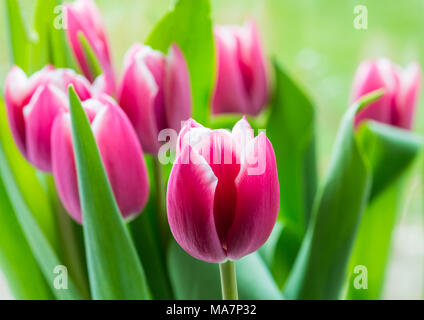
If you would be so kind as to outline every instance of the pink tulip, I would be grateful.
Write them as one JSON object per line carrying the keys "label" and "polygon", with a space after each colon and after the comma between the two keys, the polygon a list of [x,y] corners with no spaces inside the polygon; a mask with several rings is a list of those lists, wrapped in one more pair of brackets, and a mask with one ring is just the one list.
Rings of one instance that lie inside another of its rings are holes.
{"label": "pink tulip", "polygon": [[388,59],[380,59],[362,62],[357,71],[354,82],[352,96],[352,101],[356,101],[361,97],[366,94],[379,89],[384,89],[385,93],[382,97],[357,115],[355,122],[356,127],[364,120],[369,119],[399,127],[404,129],[411,130],[421,84],[421,73],[420,66],[416,63],[411,63],[408,67],[404,69],[394,64]]}
{"label": "pink tulip", "polygon": [[[143,152],[133,128],[126,115],[110,97],[103,95],[96,99],[86,100],[83,104],[89,119],[100,153],[109,180],[118,205],[124,218],[129,219],[139,214],[147,202],[149,190],[146,165],[144,161]],[[73,148],[70,115],[65,113],[55,119],[52,131],[52,160],[53,172],[58,192],[64,206],[76,222],[82,223],[82,217],[78,189],[76,167]]]}
{"label": "pink tulip", "polygon": [[48,66],[28,78],[24,72],[18,67],[14,66],[9,72],[6,80],[5,89],[5,100],[7,109],[7,113],[13,137],[18,147],[27,160],[39,169],[47,172],[51,172],[51,159],[50,134],[53,121],[59,113],[66,111],[68,104],[66,94],[68,86],[72,84],[75,88],[80,98],[83,100],[90,98],[91,94],[90,89],[90,85],[85,78],[76,74],[73,70],[67,69],[58,69]]}
{"label": "pink tulip", "polygon": [[136,44],[127,52],[124,62],[124,73],[118,91],[119,104],[127,114],[135,128],[145,152],[156,155],[160,146],[158,139],[159,132],[164,129],[173,129],[179,132],[181,128],[181,122],[187,120],[191,114],[191,92],[188,68],[183,55],[176,44],[171,46],[168,56],[164,56],[161,52],[153,50],[149,47]]}
{"label": "pink tulip", "polygon": [[75,57],[84,75],[93,83],[95,78],[90,67],[90,64],[84,52],[79,36],[81,33],[86,38],[99,62],[103,70],[106,84],[106,93],[110,94],[114,94],[116,90],[116,85],[115,74],[112,65],[109,47],[104,28],[101,15],[94,1],[90,0],[77,0],[70,3],[65,3],[66,22],[67,24],[66,33]]}
{"label": "pink tulip", "polygon": [[213,114],[228,113],[236,113],[253,115],[254,116],[259,114],[267,104],[269,97],[269,82],[267,74],[266,59],[258,33],[256,26],[252,21],[242,27],[238,26],[224,26],[216,27],[214,32],[217,51],[217,63],[218,67],[217,76],[217,82],[212,104]]}
{"label": "pink tulip", "polygon": [[263,132],[255,138],[248,122],[245,118],[238,122],[231,133],[225,130],[211,130],[203,127],[191,120],[181,129],[177,146],[177,158],[172,170],[168,185],[167,200],[168,218],[171,230],[176,240],[183,249],[195,258],[208,262],[220,263],[228,259],[235,260],[254,252],[262,246],[268,238],[275,224],[279,206],[279,186],[275,156],[272,145]]}

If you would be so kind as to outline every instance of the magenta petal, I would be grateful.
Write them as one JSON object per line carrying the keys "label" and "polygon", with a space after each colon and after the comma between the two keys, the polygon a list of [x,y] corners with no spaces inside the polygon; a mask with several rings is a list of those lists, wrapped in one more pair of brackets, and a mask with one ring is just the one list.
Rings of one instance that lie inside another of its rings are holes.
{"label": "magenta petal", "polygon": [[268,101],[268,94],[269,88],[267,73],[266,58],[258,33],[256,25],[253,21],[249,21],[244,28],[240,29],[238,40],[240,59],[240,67],[249,97],[250,104],[247,113],[251,115],[258,115]]}
{"label": "magenta petal", "polygon": [[41,86],[33,96],[29,104],[24,109],[24,115],[26,130],[26,140],[27,156],[29,161],[40,170],[47,172],[51,172],[51,132],[53,123],[57,115],[62,112],[66,111],[67,107],[67,103],[66,96],[58,89],[54,86]]}
{"label": "magenta petal", "polygon": [[399,90],[396,97],[396,107],[394,111],[394,125],[411,131],[418,99],[421,87],[421,69],[418,63],[411,63],[400,75],[400,81]]}
{"label": "magenta petal", "polygon": [[186,121],[182,127],[182,128],[178,135],[176,149],[176,156],[178,157],[181,153],[182,150],[188,145],[189,145],[190,138],[185,139],[185,136],[190,133],[191,129],[196,128],[204,128],[194,120],[191,118]]}
{"label": "magenta petal", "polygon": [[[277,171],[276,161],[272,145],[262,132],[249,146],[247,152],[247,158],[241,169],[239,176],[236,178],[237,196],[237,201],[235,218],[231,227],[227,235],[227,254],[229,259],[236,260],[257,250],[266,242],[275,224],[277,218],[279,206],[279,185]],[[258,162],[249,160],[256,157],[261,157]]]}
{"label": "magenta petal", "polygon": [[27,90],[28,80],[26,75],[19,67],[15,66],[8,73],[5,84],[5,101],[8,119],[13,137],[19,149],[24,156],[26,156],[25,125],[23,114],[23,109],[26,97],[27,97]]}
{"label": "magenta petal", "polygon": [[97,115],[93,122],[92,127],[107,174],[116,199],[119,207],[124,218],[129,218],[138,215],[144,207],[147,201],[149,190],[147,170],[144,160],[143,153],[135,132],[129,120],[122,110],[116,104],[108,103]]}
{"label": "magenta petal", "polygon": [[69,114],[64,114],[57,117],[53,125],[51,138],[52,158],[52,166],[54,178],[59,196],[65,208],[74,220],[81,224],[82,220],[78,189],[78,185],[72,140],[71,122]]}
{"label": "magenta petal", "polygon": [[159,148],[158,135],[158,129],[156,121],[155,108],[155,101],[158,91],[158,87],[152,74],[140,57],[136,56],[127,66],[124,72],[121,82],[118,95],[119,104],[126,113],[134,126],[145,152],[152,154],[156,154]]}
{"label": "magenta petal", "polygon": [[231,27],[218,27],[214,29],[217,54],[217,63],[218,67],[216,88],[214,93],[212,107],[213,113],[217,114],[222,113],[248,113],[249,102],[247,93],[240,70],[240,64],[238,52],[238,43],[234,35]]}
{"label": "magenta petal", "polygon": [[352,95],[352,102],[356,101],[365,95],[379,89],[384,89],[386,92],[380,99],[370,105],[356,116],[355,121],[356,126],[365,119],[369,119],[388,124],[391,122],[391,111],[394,92],[394,84],[392,67],[387,60],[380,60],[378,61],[364,61],[359,67],[355,77]]}
{"label": "magenta petal", "polygon": [[234,139],[237,143],[238,145],[237,147],[242,149],[243,151],[247,145],[254,139],[254,132],[247,120],[245,116],[241,119],[241,120],[237,122],[235,126],[233,127],[232,134]]}
{"label": "magenta petal", "polygon": [[[227,258],[222,247],[216,231],[213,211],[215,190],[217,185],[217,180],[208,164],[195,151],[191,152],[191,147],[187,146],[175,163],[172,170],[168,184],[167,203],[168,218],[171,230],[176,240],[182,248],[192,256],[203,261],[218,263],[222,262]],[[199,164],[181,164],[181,157],[188,157],[187,153],[191,153],[191,157],[194,162]]]}
{"label": "magenta petal", "polygon": [[189,74],[188,68],[183,54],[177,45],[173,44],[170,50],[167,63],[165,90],[165,107],[168,127],[177,131],[178,132],[181,128],[181,122],[190,118],[192,109],[191,92]]}
{"label": "magenta petal", "polygon": [[91,46],[103,69],[107,86],[107,92],[111,94],[115,93],[116,80],[112,65],[108,44],[105,33],[103,24],[99,10],[92,0],[78,0],[73,3],[66,3],[66,8],[67,28],[66,28],[68,39],[71,45],[74,54],[85,76],[92,82],[94,81],[94,76],[91,72],[90,67],[79,39],[79,34],[83,34]]}

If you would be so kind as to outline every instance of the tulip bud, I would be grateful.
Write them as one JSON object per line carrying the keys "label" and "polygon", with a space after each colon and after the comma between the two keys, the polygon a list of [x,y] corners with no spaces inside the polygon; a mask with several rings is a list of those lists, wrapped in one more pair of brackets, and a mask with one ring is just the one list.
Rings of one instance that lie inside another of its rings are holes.
{"label": "tulip bud", "polygon": [[95,79],[95,75],[93,74],[79,37],[80,34],[84,35],[97,58],[103,70],[108,94],[114,94],[116,90],[116,83],[114,71],[112,66],[110,52],[103,24],[101,15],[94,1],[90,0],[77,0],[70,3],[65,3],[66,23],[66,33],[75,57],[84,75],[93,83]]}
{"label": "tulip bud", "polygon": [[421,73],[420,66],[416,63],[411,63],[405,70],[394,64],[388,59],[380,59],[362,62],[357,71],[355,76],[352,94],[352,101],[356,101],[366,94],[379,89],[383,89],[385,94],[378,100],[359,113],[355,119],[355,126],[358,126],[363,120],[369,119],[399,127],[404,129],[411,130],[418,98],[419,91],[421,86]]}
{"label": "tulip bud", "polygon": [[263,132],[254,139],[253,131],[245,118],[234,127],[232,133],[225,130],[212,130],[202,127],[193,121],[188,121],[180,133],[178,141],[177,158],[172,169],[168,185],[167,200],[168,218],[171,230],[176,240],[183,249],[195,258],[208,262],[220,263],[228,259],[234,260],[239,259],[259,249],[267,240],[276,222],[279,205],[279,186],[275,156],[272,145]]}
{"label": "tulip bud", "polygon": [[50,134],[53,121],[57,115],[67,109],[67,101],[66,94],[68,86],[72,84],[75,88],[77,93],[82,100],[88,99],[91,95],[90,89],[90,85],[86,79],[76,74],[73,70],[67,69],[58,69],[48,66],[28,78],[20,68],[15,66],[9,72],[6,80],[5,89],[5,100],[8,118],[10,124],[12,135],[20,151],[34,166],[43,171],[50,172],[51,170]]}
{"label": "tulip bud", "polygon": [[228,113],[234,113],[247,114],[255,116],[259,114],[268,102],[269,96],[269,82],[267,72],[267,62],[257,30],[256,26],[252,21],[243,26],[224,26],[216,27],[214,31],[217,51],[217,81],[212,104],[213,114]]}
{"label": "tulip bud", "polygon": [[[143,155],[142,148],[139,143],[137,136],[128,118],[118,105],[109,96],[103,95],[96,99],[86,100],[83,105],[89,119],[110,184],[123,217],[129,219],[138,215],[146,204],[149,190],[147,170]],[[78,188],[76,167],[72,139],[71,123],[69,113],[64,113],[56,118],[52,131],[52,160],[53,172],[58,192],[64,206],[76,222],[82,223],[82,216]]]}
{"label": "tulip bud", "polygon": [[124,73],[118,91],[119,104],[127,114],[135,128],[145,152],[152,154],[157,154],[159,147],[158,135],[161,130],[169,128],[179,132],[181,127],[181,122],[187,120],[191,114],[191,92],[188,68],[183,55],[176,44],[171,46],[168,56],[164,56],[161,52],[153,50],[149,47],[136,44],[127,52],[124,62]]}

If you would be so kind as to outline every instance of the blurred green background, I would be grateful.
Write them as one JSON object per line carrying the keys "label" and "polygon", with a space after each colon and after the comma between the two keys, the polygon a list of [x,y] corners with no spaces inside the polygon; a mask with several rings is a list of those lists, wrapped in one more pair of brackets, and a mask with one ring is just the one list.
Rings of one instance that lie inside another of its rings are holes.
{"label": "blurred green background", "polygon": [[[255,19],[260,29],[267,52],[286,68],[289,72],[307,91],[317,106],[317,126],[319,161],[320,173],[325,171],[340,119],[348,105],[351,83],[356,68],[363,59],[385,56],[402,65],[416,59],[424,66],[424,0],[346,0],[340,1],[328,0],[211,0],[213,20],[215,24],[240,24],[248,18]],[[395,244],[386,289],[386,298],[423,298],[424,241],[421,179],[422,158],[410,174],[410,180],[406,186],[404,207],[395,236]],[[116,69],[120,70],[122,66],[122,59],[127,49],[136,41],[143,42],[154,25],[172,4],[175,0],[122,0],[118,1],[106,0],[97,0],[103,16],[111,44]],[[5,76],[9,68],[4,21],[4,2],[0,7],[0,88],[3,87]],[[353,27],[355,5],[365,5],[368,10],[368,30],[358,30]],[[418,132],[424,133],[424,96],[417,114],[416,128]],[[21,0],[22,9],[30,20],[34,0]],[[0,281],[0,298],[6,294]]]}

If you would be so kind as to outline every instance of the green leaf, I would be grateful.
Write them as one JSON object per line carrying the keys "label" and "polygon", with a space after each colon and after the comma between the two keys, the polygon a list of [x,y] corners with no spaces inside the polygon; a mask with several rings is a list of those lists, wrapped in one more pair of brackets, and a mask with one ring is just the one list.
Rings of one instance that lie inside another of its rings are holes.
{"label": "green leaf", "polygon": [[[402,182],[401,178],[417,157],[422,147],[422,141],[420,137],[410,132],[373,121],[369,121],[360,127],[358,134],[361,144],[371,165],[372,175],[372,189],[369,204],[361,222],[359,231],[349,269],[350,272],[347,299],[379,299],[383,285],[389,256],[391,248],[393,230],[397,222]],[[368,290],[357,290],[354,286],[354,280],[358,275],[354,269],[359,265],[367,267],[368,285]]]}
{"label": "green leaf", "polygon": [[8,174],[12,174],[14,182],[17,186],[19,194],[25,201],[26,205],[33,215],[44,234],[57,253],[60,251],[59,238],[55,215],[51,207],[49,197],[39,180],[34,169],[22,156],[13,140],[7,118],[5,106],[2,99],[0,97],[0,141],[3,147],[3,151],[8,162],[9,170]]}
{"label": "green leaf", "polygon": [[68,290],[57,290],[53,287],[55,279],[57,275],[54,271],[56,267],[63,264],[58,257],[55,251],[44,234],[33,215],[29,209],[14,177],[5,153],[4,146],[0,144],[0,171],[5,185],[7,185],[6,191],[10,200],[19,222],[34,255],[46,280],[55,296],[59,299],[82,299],[72,280],[68,278]]}
{"label": "green leaf", "polygon": [[29,45],[30,37],[23,21],[19,5],[18,0],[5,0],[6,11],[6,18],[8,30],[8,41],[7,41],[10,45],[10,52],[12,60],[12,63],[18,66],[22,69],[27,72],[28,71],[29,57]]}
{"label": "green leaf", "polygon": [[282,288],[292,267],[308,225],[317,186],[317,174],[315,150],[315,113],[313,105],[305,94],[284,71],[284,70],[274,63],[276,81],[274,98],[272,102],[267,128],[267,135],[274,146],[279,174],[280,192],[280,210],[279,221],[283,221],[284,227],[276,244],[270,267],[279,287]]}
{"label": "green leaf", "polygon": [[371,195],[371,201],[387,187],[398,179],[412,163],[420,151],[423,145],[422,138],[414,133],[391,126],[373,121],[369,121],[362,125],[359,129],[358,135],[362,146],[370,162],[372,171],[373,179]]}
{"label": "green leaf", "polygon": [[[380,299],[386,273],[387,264],[392,244],[392,236],[399,212],[400,188],[402,184],[398,182],[387,188],[369,205],[363,215],[349,266],[348,283],[348,291],[345,299],[362,300],[371,300]],[[355,288],[355,279],[362,276],[363,269],[356,269],[357,266],[366,267],[367,285],[367,290]]]}
{"label": "green leaf", "polygon": [[174,8],[161,19],[147,39],[146,44],[165,53],[173,42],[177,43],[184,54],[187,61],[190,74],[193,104],[193,118],[202,123],[207,123],[209,116],[209,107],[212,89],[214,85],[215,63],[215,56],[209,0],[180,0],[176,3]]}
{"label": "green leaf", "polygon": [[9,200],[3,183],[0,178],[0,265],[14,298],[20,300],[44,300],[53,299],[53,296],[41,272],[24,235]]}
{"label": "green leaf", "polygon": [[42,68],[47,64],[51,62],[49,55],[49,31],[53,26],[53,15],[55,6],[58,4],[57,0],[37,0],[35,10],[34,24],[32,33],[33,37],[30,42],[29,67],[29,73],[32,73]]}
{"label": "green leaf", "polygon": [[103,73],[101,65],[93,49],[85,36],[82,32],[78,32],[78,38],[80,42],[90,70],[90,72],[92,79],[96,79],[97,77]]}
{"label": "green leaf", "polygon": [[71,86],[69,90],[72,133],[78,177],[78,184],[84,223],[83,225],[91,293],[94,299],[148,299],[148,294],[147,284],[142,266],[138,258],[136,250],[120,213],[103,166],[101,159],[88,119],[74,90]]}
{"label": "green leaf", "polygon": [[[219,265],[204,262],[194,259],[179,247],[177,243],[173,241],[170,246],[168,252],[168,268],[175,295],[177,299],[188,300],[218,300],[222,299],[219,269]],[[237,261],[236,267],[237,281],[239,294],[239,298],[243,300],[278,300],[283,298],[275,284],[269,271],[259,255],[256,253]]]}
{"label": "green leaf", "polygon": [[340,298],[352,249],[362,214],[370,193],[371,181],[370,166],[363,154],[362,150],[355,137],[353,124],[355,114],[371,102],[380,97],[383,92],[375,92],[367,96],[348,110],[343,118],[337,136],[327,177],[315,201],[312,219],[302,244],[300,251],[286,285],[285,292],[287,299],[336,299]]}
{"label": "green leaf", "polygon": [[276,81],[275,94],[267,127],[267,135],[274,146],[278,166],[280,187],[280,217],[284,224],[298,234],[303,235],[307,227],[316,190],[317,179],[314,136],[315,126],[315,116],[314,107],[302,90],[289,78],[282,68],[275,64],[275,77]]}

